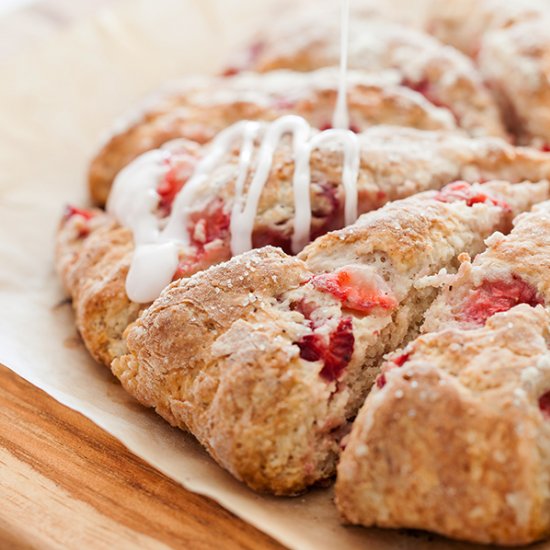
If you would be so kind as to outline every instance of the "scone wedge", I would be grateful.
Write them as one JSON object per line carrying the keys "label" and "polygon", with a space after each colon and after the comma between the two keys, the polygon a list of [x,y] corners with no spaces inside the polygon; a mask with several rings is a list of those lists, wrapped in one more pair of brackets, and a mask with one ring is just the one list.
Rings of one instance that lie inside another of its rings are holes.
{"label": "scone wedge", "polygon": [[550,297],[550,201],[519,217],[510,236],[497,234],[488,239],[489,249],[470,263],[467,259],[428,313],[424,329],[430,331],[407,345],[404,349],[389,356],[373,390],[358,415],[338,468],[336,490],[337,504],[345,520],[361,525],[423,529],[474,542],[506,544],[527,544],[550,534],[550,318],[547,307]]}

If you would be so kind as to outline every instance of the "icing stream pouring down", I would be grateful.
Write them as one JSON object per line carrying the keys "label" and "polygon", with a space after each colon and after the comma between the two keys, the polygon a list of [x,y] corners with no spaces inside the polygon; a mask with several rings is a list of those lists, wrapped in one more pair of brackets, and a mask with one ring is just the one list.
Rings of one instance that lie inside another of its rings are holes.
{"label": "icing stream pouring down", "polygon": [[[345,222],[348,226],[358,218],[357,182],[360,160],[360,147],[356,134],[348,129],[347,88],[346,84],[349,11],[349,0],[342,0],[341,60],[338,93],[333,119],[333,128],[320,132],[314,131],[303,117],[292,115],[284,116],[270,123],[241,121],[220,132],[209,145],[207,153],[197,165],[193,174],[175,198],[170,215],[162,228],[155,212],[159,203],[158,185],[166,176],[170,168],[166,161],[167,151],[154,150],[142,155],[120,172],[116,179],[106,208],[121,224],[132,230],[135,248],[126,283],[126,291],[130,300],[140,303],[152,302],[172,280],[179,262],[179,252],[191,243],[187,221],[198,193],[212,172],[238,144],[240,150],[235,185],[235,195],[230,219],[231,253],[236,255],[251,249],[254,223],[261,194],[270,174],[275,151],[284,136],[291,136],[294,163],[293,188],[295,211],[291,245],[294,253],[298,252],[310,241],[311,212],[310,189],[310,159],[312,151],[327,144],[339,146],[343,151],[342,183],[345,194]],[[254,173],[250,174],[253,160],[255,164]],[[245,187],[250,175],[250,183]]]}

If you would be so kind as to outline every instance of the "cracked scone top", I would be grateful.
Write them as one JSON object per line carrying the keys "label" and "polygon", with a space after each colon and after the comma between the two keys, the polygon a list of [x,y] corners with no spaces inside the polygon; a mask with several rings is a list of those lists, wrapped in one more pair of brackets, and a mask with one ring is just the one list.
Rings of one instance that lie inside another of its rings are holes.
{"label": "cracked scone top", "polygon": [[456,264],[458,255],[465,251],[474,254],[482,250],[483,240],[496,229],[507,230],[513,213],[528,207],[533,199],[548,197],[548,184],[512,184],[496,182],[470,186],[467,193],[458,199],[452,185],[441,192],[422,193],[366,214],[350,227],[320,237],[296,258],[270,247],[246,253],[169,286],[127,331],[127,354],[113,362],[112,369],[125,388],[142,403],[153,408],[172,424],[191,431],[222,466],[256,490],[278,494],[295,494],[333,474],[340,449],[340,442],[373,382],[381,356],[415,334],[424,312],[435,296],[434,288],[415,288],[415,281]]}

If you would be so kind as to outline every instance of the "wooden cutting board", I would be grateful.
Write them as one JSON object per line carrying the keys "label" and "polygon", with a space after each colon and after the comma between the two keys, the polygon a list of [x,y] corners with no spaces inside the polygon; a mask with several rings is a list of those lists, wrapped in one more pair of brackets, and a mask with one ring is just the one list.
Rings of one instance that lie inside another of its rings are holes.
{"label": "wooden cutting board", "polygon": [[101,548],[118,549],[132,548],[147,549],[173,548],[198,549],[283,549],[280,545],[222,508],[213,501],[189,492],[133,455],[116,440],[81,415],[61,405],[43,392],[0,365],[0,549],[38,548],[91,549]]}

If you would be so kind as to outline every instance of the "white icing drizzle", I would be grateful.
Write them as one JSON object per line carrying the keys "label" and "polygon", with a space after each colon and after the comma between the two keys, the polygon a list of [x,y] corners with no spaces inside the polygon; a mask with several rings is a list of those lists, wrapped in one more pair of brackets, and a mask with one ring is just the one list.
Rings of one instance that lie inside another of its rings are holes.
{"label": "white icing drizzle", "polygon": [[[291,244],[293,252],[297,253],[309,242],[312,218],[310,192],[311,177],[310,170],[311,153],[316,149],[334,146],[343,151],[342,182],[345,194],[344,212],[346,225],[353,223],[358,217],[357,183],[360,163],[360,149],[358,137],[348,129],[349,121],[346,96],[347,42],[349,15],[349,0],[342,0],[342,34],[339,88],[332,129],[315,133],[304,118],[293,115],[284,116],[269,124],[251,121],[241,121],[219,133],[209,146],[207,153],[197,165],[193,174],[175,198],[170,216],[161,222],[155,212],[159,203],[158,186],[170,169],[169,153],[161,149],[143,154],[121,171],[114,182],[107,209],[120,223],[132,230],[135,248],[126,282],[126,291],[130,300],[140,303],[152,302],[171,281],[178,266],[179,253],[190,245],[188,219],[209,176],[238,144],[240,149],[230,223],[231,251],[234,256],[252,249],[252,236],[260,198],[272,169],[274,154],[284,136],[291,135],[294,164],[293,191],[295,209],[294,226]],[[255,168],[250,183],[245,187],[254,161]]]}
{"label": "white icing drizzle", "polygon": [[349,24],[350,0],[341,0],[341,33],[340,56],[340,68],[338,94],[337,98],[336,107],[333,114],[332,127],[336,129],[349,129],[349,117],[347,101],[347,74],[348,54],[349,32]]}

